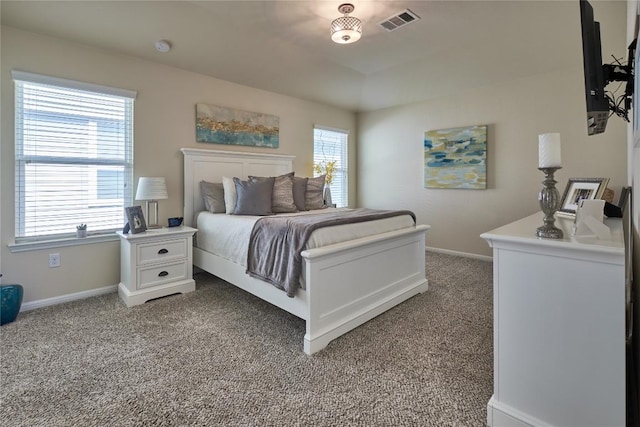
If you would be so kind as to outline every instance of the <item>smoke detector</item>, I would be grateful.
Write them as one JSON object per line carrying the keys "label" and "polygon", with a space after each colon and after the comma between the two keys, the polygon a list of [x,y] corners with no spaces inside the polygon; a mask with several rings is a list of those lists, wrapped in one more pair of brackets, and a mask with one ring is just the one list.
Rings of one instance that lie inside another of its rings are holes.
{"label": "smoke detector", "polygon": [[164,40],[160,40],[155,42],[155,47],[158,52],[160,52],[164,53],[169,52],[171,48],[171,45],[168,41]]}

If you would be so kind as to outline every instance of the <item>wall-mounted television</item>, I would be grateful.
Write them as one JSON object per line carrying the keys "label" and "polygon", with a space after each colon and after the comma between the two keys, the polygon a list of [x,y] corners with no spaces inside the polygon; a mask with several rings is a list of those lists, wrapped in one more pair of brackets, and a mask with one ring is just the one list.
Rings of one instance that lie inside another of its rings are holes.
{"label": "wall-mounted television", "polygon": [[[634,40],[629,47],[629,56],[626,66],[619,62],[612,64],[603,64],[602,58],[599,21],[595,21],[593,8],[587,0],[579,0],[582,36],[583,61],[587,117],[587,128],[589,136],[599,134],[605,131],[608,119],[613,113],[628,121],[628,112],[631,106],[634,85],[633,72],[633,64],[635,53],[636,40]],[[625,92],[615,100],[613,94],[607,93],[606,86],[613,81],[627,82]]]}
{"label": "wall-mounted television", "polygon": [[582,35],[583,58],[585,86],[587,117],[588,134],[592,135],[601,133],[605,131],[609,113],[609,103],[606,97],[601,50],[600,29],[599,22],[594,20],[594,15],[592,6],[585,0],[580,0],[580,11]]}

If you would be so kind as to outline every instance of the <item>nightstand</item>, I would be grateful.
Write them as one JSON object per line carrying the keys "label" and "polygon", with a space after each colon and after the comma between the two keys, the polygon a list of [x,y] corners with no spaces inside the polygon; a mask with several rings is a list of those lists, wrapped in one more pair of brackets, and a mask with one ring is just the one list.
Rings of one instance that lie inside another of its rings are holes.
{"label": "nightstand", "polygon": [[140,233],[132,234],[117,232],[121,242],[121,281],[118,287],[118,294],[128,307],[145,303],[148,300],[173,294],[190,292],[195,290],[195,284],[192,273],[192,251],[193,235],[198,230],[185,226],[178,227],[155,229]]}

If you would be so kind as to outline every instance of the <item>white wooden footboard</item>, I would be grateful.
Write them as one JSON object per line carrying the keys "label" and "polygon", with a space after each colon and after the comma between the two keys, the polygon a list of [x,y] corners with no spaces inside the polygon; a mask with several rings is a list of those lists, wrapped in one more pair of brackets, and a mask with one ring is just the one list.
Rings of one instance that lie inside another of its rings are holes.
{"label": "white wooden footboard", "polygon": [[306,321],[306,334],[304,338],[304,351],[308,354],[312,354],[324,348],[329,342],[413,296],[427,290],[428,284],[425,275],[425,233],[429,226],[421,225],[415,228],[405,229],[302,252],[305,265],[306,292],[309,306]]}

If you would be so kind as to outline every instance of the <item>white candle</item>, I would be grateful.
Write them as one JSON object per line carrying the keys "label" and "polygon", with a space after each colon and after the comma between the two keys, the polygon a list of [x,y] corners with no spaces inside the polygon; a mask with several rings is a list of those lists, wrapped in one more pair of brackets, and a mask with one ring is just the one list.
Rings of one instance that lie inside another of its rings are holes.
{"label": "white candle", "polygon": [[561,150],[560,133],[547,133],[539,135],[539,168],[561,167]]}

